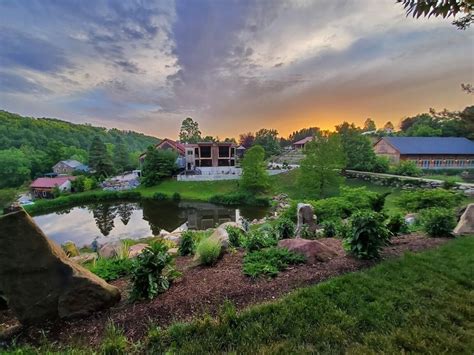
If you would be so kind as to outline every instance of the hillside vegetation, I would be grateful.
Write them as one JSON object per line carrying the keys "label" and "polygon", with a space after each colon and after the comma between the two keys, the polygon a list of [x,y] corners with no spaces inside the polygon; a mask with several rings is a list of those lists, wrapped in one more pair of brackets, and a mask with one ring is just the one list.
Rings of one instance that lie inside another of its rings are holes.
{"label": "hillside vegetation", "polygon": [[38,118],[26,117],[0,110],[0,177],[0,187],[15,187],[31,179],[51,171],[52,166],[60,160],[65,159],[75,159],[84,163],[88,163],[88,151],[94,137],[99,137],[106,145],[112,156],[116,145],[125,146],[132,162],[136,162],[139,154],[149,146],[159,142],[158,138],[131,131],[124,131],[116,129],[108,129],[87,124],[76,124],[52,118]]}

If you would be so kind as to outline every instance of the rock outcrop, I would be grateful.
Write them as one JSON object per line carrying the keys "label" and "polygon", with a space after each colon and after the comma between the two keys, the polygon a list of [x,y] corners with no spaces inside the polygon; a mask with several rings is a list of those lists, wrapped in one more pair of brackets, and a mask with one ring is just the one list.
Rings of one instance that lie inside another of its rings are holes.
{"label": "rock outcrop", "polygon": [[474,234],[474,203],[470,203],[466,208],[453,232],[456,235],[461,235]]}
{"label": "rock outcrop", "polygon": [[293,252],[304,255],[308,264],[313,264],[318,261],[321,262],[325,262],[337,256],[337,252],[320,242],[316,240],[310,240],[299,238],[293,239],[284,239],[279,241],[278,247],[287,249]]}
{"label": "rock outcrop", "polygon": [[23,209],[0,217],[0,288],[8,301],[9,307],[23,324],[38,323],[48,319],[63,318],[68,318],[87,315],[99,310],[112,306],[120,300],[120,294],[118,289],[108,284],[103,280],[69,259],[61,248],[46,237],[35,223]]}
{"label": "rock outcrop", "polygon": [[307,231],[312,234],[315,234],[318,227],[317,225],[317,221],[313,208],[310,204],[298,203],[297,208],[297,222],[296,233],[297,237],[301,237],[301,234],[304,227],[302,226],[307,226]]}

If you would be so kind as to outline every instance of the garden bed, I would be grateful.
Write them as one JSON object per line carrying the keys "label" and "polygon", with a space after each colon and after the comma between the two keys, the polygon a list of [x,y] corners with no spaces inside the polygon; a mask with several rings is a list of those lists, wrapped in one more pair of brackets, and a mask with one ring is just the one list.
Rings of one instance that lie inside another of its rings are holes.
{"label": "garden bed", "polygon": [[[252,304],[276,299],[300,287],[318,283],[334,276],[362,269],[374,265],[376,261],[362,261],[345,255],[339,239],[320,239],[321,242],[337,251],[338,256],[329,262],[310,265],[305,264],[292,267],[272,279],[264,278],[252,279],[242,274],[242,260],[243,252],[228,253],[213,267],[189,267],[192,263],[191,257],[177,257],[177,268],[183,271],[183,276],[165,293],[150,301],[130,303],[126,297],[129,284],[127,279],[118,280],[112,283],[121,289],[124,298],[119,305],[107,311],[98,313],[91,317],[77,320],[56,322],[41,328],[29,328],[20,338],[29,342],[36,343],[40,340],[45,329],[47,338],[64,343],[71,343],[97,346],[103,338],[102,334],[109,319],[124,329],[126,337],[134,341],[141,339],[146,335],[151,324],[165,326],[176,321],[186,321],[206,313],[214,315],[225,300],[231,300],[239,310]],[[448,241],[448,238],[428,238],[420,234],[411,234],[393,238],[390,246],[385,247],[382,253],[383,259],[399,256],[408,251],[415,252],[438,246]]]}

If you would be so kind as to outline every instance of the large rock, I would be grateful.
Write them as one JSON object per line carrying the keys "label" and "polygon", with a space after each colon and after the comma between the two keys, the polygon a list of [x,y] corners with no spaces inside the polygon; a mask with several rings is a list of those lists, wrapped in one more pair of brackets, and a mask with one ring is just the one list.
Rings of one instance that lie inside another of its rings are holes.
{"label": "large rock", "polygon": [[74,262],[70,261],[63,250],[57,245],[46,237],[24,210],[20,210],[0,217],[0,288],[8,300],[9,306],[23,324],[40,323],[47,319],[68,318],[87,315],[99,310],[112,306],[120,300],[119,290]]}
{"label": "large rock", "polygon": [[472,203],[467,206],[458,223],[453,232],[455,235],[459,235],[474,234],[474,203]]}
{"label": "large rock", "polygon": [[302,203],[298,203],[297,208],[297,222],[296,233],[297,237],[301,237],[301,233],[304,225],[306,225],[309,233],[315,234],[317,229],[317,219],[314,213],[313,207],[309,204]]}
{"label": "large rock", "polygon": [[77,256],[71,257],[70,256],[70,260],[75,262],[79,264],[84,264],[88,263],[93,262],[98,259],[98,254],[93,252],[89,253],[83,253]]}
{"label": "large rock", "polygon": [[123,247],[122,242],[118,241],[114,241],[116,242],[109,242],[104,244],[98,251],[98,253],[101,258],[105,258],[107,259],[116,257],[120,254]]}
{"label": "large rock", "polygon": [[129,247],[128,252],[129,258],[134,258],[141,254],[145,248],[149,247],[149,245],[144,243],[139,243]]}
{"label": "large rock", "polygon": [[308,264],[313,264],[318,261],[325,262],[337,256],[337,252],[320,242],[316,240],[308,240],[300,238],[296,238],[294,239],[283,239],[278,242],[278,247],[287,249],[293,252],[304,255]]}
{"label": "large rock", "polygon": [[217,227],[214,232],[213,232],[209,238],[215,239],[219,241],[223,249],[227,249],[229,245],[229,235],[226,229],[228,227],[234,227],[239,228],[243,231],[242,227],[239,223],[235,222],[225,222]]}

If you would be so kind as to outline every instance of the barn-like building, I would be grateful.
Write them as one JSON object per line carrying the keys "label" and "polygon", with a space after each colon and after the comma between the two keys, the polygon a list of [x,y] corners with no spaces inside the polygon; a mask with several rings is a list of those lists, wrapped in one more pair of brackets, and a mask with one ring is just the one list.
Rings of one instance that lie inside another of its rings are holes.
{"label": "barn-like building", "polygon": [[404,160],[410,160],[416,163],[417,166],[423,169],[474,169],[474,142],[466,138],[458,137],[383,137],[374,144],[374,150],[377,155],[388,157],[392,163],[398,163]]}

